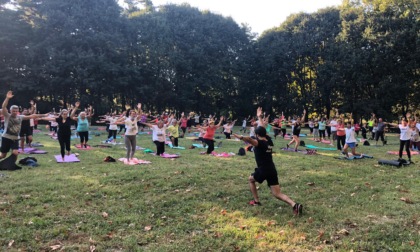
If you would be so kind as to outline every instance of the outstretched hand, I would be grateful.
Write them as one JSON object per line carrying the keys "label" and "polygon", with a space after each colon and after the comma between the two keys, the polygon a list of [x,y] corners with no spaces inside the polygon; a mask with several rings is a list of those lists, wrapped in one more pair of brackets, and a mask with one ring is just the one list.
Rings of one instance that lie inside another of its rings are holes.
{"label": "outstretched hand", "polygon": [[8,91],[6,95],[6,98],[10,99],[14,97],[12,96],[14,96],[12,91]]}
{"label": "outstretched hand", "polygon": [[257,117],[260,117],[262,114],[262,107],[258,107],[257,110]]}
{"label": "outstretched hand", "polygon": [[80,102],[76,102],[75,105],[75,107],[79,107],[80,106]]}

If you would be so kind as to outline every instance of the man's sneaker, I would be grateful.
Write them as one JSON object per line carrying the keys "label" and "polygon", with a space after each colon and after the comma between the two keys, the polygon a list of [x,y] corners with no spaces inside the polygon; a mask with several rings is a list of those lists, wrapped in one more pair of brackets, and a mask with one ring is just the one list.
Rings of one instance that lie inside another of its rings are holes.
{"label": "man's sneaker", "polygon": [[249,203],[250,205],[255,206],[260,206],[261,204],[261,203],[254,200],[251,200]]}
{"label": "man's sneaker", "polygon": [[302,215],[303,207],[304,206],[298,203],[296,203],[293,207],[293,212],[295,216],[299,216]]}

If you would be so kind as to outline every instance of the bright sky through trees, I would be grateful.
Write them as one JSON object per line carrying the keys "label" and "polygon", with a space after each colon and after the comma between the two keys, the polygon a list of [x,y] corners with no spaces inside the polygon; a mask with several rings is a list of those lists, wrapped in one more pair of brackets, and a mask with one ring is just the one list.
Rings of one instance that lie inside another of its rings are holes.
{"label": "bright sky through trees", "polygon": [[220,14],[224,16],[230,16],[239,24],[246,23],[251,27],[253,32],[260,34],[265,30],[278,26],[291,14],[302,12],[312,13],[322,8],[341,5],[342,0],[261,0],[257,1],[243,0],[213,0],[209,1],[205,0],[153,0],[153,4],[156,6],[163,5],[167,3],[172,3],[176,4],[189,3],[192,7],[197,7],[201,10],[209,10],[214,13]]}

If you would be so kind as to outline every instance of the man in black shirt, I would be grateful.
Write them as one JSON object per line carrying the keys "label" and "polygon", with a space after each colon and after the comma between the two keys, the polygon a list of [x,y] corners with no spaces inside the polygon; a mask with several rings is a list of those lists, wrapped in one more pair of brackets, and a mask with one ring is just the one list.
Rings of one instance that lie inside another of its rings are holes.
{"label": "man in black shirt", "polygon": [[250,191],[252,192],[254,199],[248,204],[253,205],[260,205],[258,194],[255,182],[262,183],[266,180],[273,196],[280,200],[281,200],[293,207],[293,211],[295,215],[301,215],[303,207],[300,203],[296,203],[287,196],[280,191],[280,186],[278,180],[277,173],[272,157],[272,153],[273,143],[270,137],[268,136],[265,128],[260,126],[255,131],[256,139],[249,137],[240,136],[236,134],[233,135],[239,139],[247,142],[254,146],[255,159],[257,164],[255,171],[249,178]]}

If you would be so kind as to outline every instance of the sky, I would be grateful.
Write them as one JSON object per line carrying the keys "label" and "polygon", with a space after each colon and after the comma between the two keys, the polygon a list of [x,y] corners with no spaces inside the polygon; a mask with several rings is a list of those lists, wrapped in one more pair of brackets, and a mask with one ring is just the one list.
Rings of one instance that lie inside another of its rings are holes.
{"label": "sky", "polygon": [[208,10],[216,14],[220,14],[226,17],[232,17],[238,24],[245,23],[250,27],[252,31],[259,34],[268,29],[279,26],[289,15],[301,12],[311,13],[323,8],[341,5],[342,0],[251,0],[171,0],[152,0],[154,6],[163,5],[169,3],[177,4],[188,3],[193,7],[196,7],[201,10]]}

